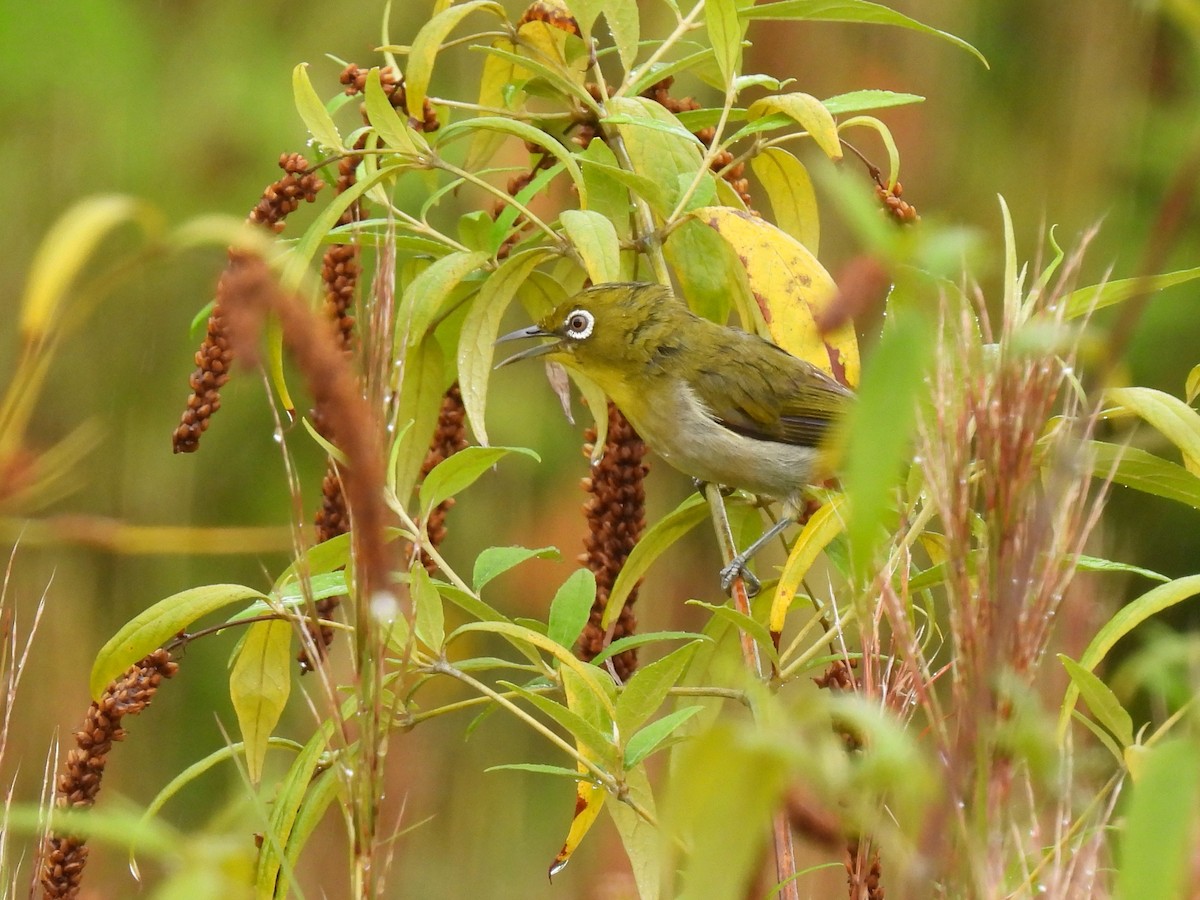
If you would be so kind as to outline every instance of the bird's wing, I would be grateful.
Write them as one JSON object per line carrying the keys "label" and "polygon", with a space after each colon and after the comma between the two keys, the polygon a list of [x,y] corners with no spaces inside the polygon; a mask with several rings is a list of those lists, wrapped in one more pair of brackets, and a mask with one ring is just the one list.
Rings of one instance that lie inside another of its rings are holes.
{"label": "bird's wing", "polygon": [[761,346],[773,352],[744,352],[746,347],[730,346],[728,355],[722,354],[720,367],[702,368],[693,382],[698,398],[719,424],[747,437],[805,446],[818,446],[834,421],[843,413],[852,397],[851,391],[813,366],[762,340]]}

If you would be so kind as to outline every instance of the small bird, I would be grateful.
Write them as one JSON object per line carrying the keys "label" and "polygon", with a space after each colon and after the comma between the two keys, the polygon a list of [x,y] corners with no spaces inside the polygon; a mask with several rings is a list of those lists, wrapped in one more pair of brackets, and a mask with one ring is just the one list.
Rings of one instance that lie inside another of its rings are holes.
{"label": "small bird", "polygon": [[666,287],[651,283],[607,283],[587,288],[559,306],[539,324],[504,335],[496,343],[543,336],[554,340],[519,352],[498,365],[539,356],[580,372],[599,385],[627,418],[648,446],[673,467],[698,480],[740,489],[783,502],[783,517],[720,572],[725,591],[739,573],[753,592],[758,584],[746,568],[747,560],[798,517],[804,486],[824,482],[832,473],[833,454],[827,444],[833,427],[854,397],[850,390],[817,368],[758,336],[698,317]]}

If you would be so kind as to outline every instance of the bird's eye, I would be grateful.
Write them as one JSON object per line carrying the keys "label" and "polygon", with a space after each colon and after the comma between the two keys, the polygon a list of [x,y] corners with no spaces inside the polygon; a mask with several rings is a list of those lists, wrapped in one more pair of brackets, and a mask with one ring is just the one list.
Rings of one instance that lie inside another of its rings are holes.
{"label": "bird's eye", "polygon": [[591,335],[594,325],[594,316],[585,310],[574,310],[566,317],[565,330],[567,336],[576,340],[583,340]]}

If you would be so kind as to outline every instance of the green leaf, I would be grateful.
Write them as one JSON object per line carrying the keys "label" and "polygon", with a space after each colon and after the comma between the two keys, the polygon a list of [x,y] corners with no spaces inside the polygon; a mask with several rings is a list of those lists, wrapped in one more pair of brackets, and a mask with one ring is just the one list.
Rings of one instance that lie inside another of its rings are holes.
{"label": "green leaf", "polygon": [[465,278],[485,264],[489,258],[489,254],[482,251],[454,251],[434,262],[412,280],[404,291],[400,303],[400,311],[397,318],[397,338],[411,347],[422,342],[447,297]]}
{"label": "green leaf", "polygon": [[745,18],[757,20],[794,20],[827,21],[889,25],[901,27],[944,39],[975,56],[984,66],[989,67],[986,58],[969,43],[951,34],[926,25],[883,6],[863,0],[780,0],[780,2],[743,6],[738,12]]}
{"label": "green leaf", "polygon": [[1134,447],[1121,446],[1099,441],[1090,441],[1088,445],[1093,459],[1093,475],[1100,478],[1111,478],[1113,482],[1149,494],[1166,498],[1200,509],[1200,478],[1188,471],[1184,467]]}
{"label": "green leaf", "polygon": [[1130,278],[1105,282],[1101,284],[1078,289],[1067,295],[1063,300],[1065,318],[1077,317],[1129,299],[1146,295],[1200,278],[1200,267],[1151,276]]}
{"label": "green leaf", "polygon": [[615,227],[603,214],[588,210],[564,210],[560,216],[560,221],[569,239],[576,249],[593,284],[597,285],[620,280],[620,248]]}
{"label": "green leaf", "polygon": [[603,5],[605,18],[617,49],[623,67],[628,73],[637,55],[640,34],[639,8],[637,0],[605,0]]}
{"label": "green leaf", "polygon": [[652,178],[621,168],[615,164],[615,158],[602,140],[596,139],[590,143],[587,151],[578,158],[583,165],[585,180],[589,181],[589,193],[592,208],[610,217],[614,221],[628,220],[629,200],[624,190],[617,192],[607,191],[599,197],[596,183],[589,173],[600,173],[623,186],[649,203],[652,208],[666,208],[668,202],[666,193],[661,185]]}
{"label": "green leaf", "polygon": [[512,255],[485,281],[463,320],[457,351],[458,375],[466,416],[479,443],[485,446],[489,443],[485,421],[486,401],[494,359],[494,345],[499,333],[500,322],[511,301],[535,267],[547,258],[550,252],[547,248],[535,248]]}
{"label": "green leaf", "polygon": [[638,804],[638,809],[649,813],[650,823],[628,803],[609,803],[606,807],[618,831],[634,877],[639,900],[659,900],[662,896],[664,857],[664,843],[660,827],[651,823],[657,819],[655,799],[645,769],[639,768],[624,773],[625,787],[631,800]]}
{"label": "green leaf", "polygon": [[1185,382],[1185,396],[1188,404],[1192,404],[1200,392],[1200,365],[1196,365],[1190,370]]}
{"label": "green leaf", "polygon": [[406,352],[395,420],[401,432],[395,438],[388,475],[388,486],[402,504],[407,503],[427,455],[430,439],[436,425],[444,392],[447,386],[442,351],[437,341],[427,340]]}
{"label": "green leaf", "polygon": [[767,627],[756,620],[729,606],[712,604],[697,600],[688,600],[687,604],[701,607],[710,611],[715,618],[722,619],[729,622],[735,627],[752,637],[768,657],[774,667],[779,668],[778,650]]}
{"label": "green leaf", "polygon": [[660,631],[656,632],[647,632],[629,636],[619,639],[606,646],[603,651],[591,660],[591,665],[600,666],[609,658],[627,650],[648,644],[666,640],[680,640],[706,642],[712,640],[707,636],[696,632],[680,631]]}
{"label": "green leaf", "polygon": [[548,618],[548,636],[566,648],[572,648],[586,624],[596,596],[596,585],[594,573],[587,569],[578,569],[561,585],[551,603]]}
{"label": "green leaf", "polygon": [[281,858],[308,792],[313,785],[318,766],[322,761],[333,731],[333,723],[326,719],[311,737],[295,760],[275,791],[271,808],[269,827],[264,832],[264,841],[257,858],[255,870],[255,882],[258,897],[269,897],[274,895],[281,868]]}
{"label": "green leaf", "polygon": [[443,601],[423,564],[418,559],[410,569],[410,589],[414,607],[415,629],[417,638],[432,651],[438,654],[441,650],[445,639]]}
{"label": "green leaf", "polygon": [[1143,387],[1112,388],[1105,392],[1106,400],[1117,404],[1141,418],[1157,430],[1181,451],[1185,468],[1194,475],[1200,476],[1200,415],[1183,401],[1165,392]]}
{"label": "green leaf", "polygon": [[822,101],[825,108],[834,116],[913,104],[925,102],[925,97],[919,95],[872,89],[855,91],[828,98]]}
{"label": "green leaf", "polygon": [[694,705],[679,709],[653,722],[633,735],[626,745],[624,757],[626,767],[632,768],[655,751],[662,748],[668,740],[685,722],[704,709],[701,705]]}
{"label": "green leaf", "polygon": [[418,32],[411,46],[405,78],[406,102],[409,116],[419,121],[424,118],[423,108],[437,55],[446,36],[469,14],[477,10],[487,10],[503,21],[507,17],[503,6],[493,0],[470,0],[464,3],[446,8],[431,18]]}
{"label": "green leaf", "polygon": [[582,681],[597,698],[611,716],[616,709],[608,693],[612,684],[608,675],[594,667],[577,659],[570,650],[554,640],[527,627],[510,622],[482,621],[460,625],[447,639],[447,644],[466,634],[476,632],[493,633],[503,636],[519,646],[535,648],[544,651],[554,658],[563,666],[582,676]]}
{"label": "green leaf", "polygon": [[541,712],[564,729],[595,762],[607,768],[611,768],[616,758],[616,749],[611,741],[598,727],[567,707],[521,686],[502,681],[500,684],[514,691]]}
{"label": "green leaf", "polygon": [[1079,571],[1100,572],[1116,572],[1139,575],[1160,582],[1170,582],[1169,577],[1148,569],[1117,561],[1094,557],[1080,554],[1076,559],[1076,567]]}
{"label": "green leaf", "polygon": [[513,763],[491,766],[484,769],[485,773],[500,771],[520,771],[551,775],[566,778],[573,781],[593,781],[593,776],[589,773],[574,769],[546,764],[522,763]]}
{"label": "green leaf", "polygon": [[478,594],[487,583],[521,563],[530,559],[560,559],[560,552],[556,547],[550,546],[534,549],[516,546],[485,548],[475,559],[472,581],[473,590]]}
{"label": "green leaf", "polygon": [[739,21],[735,0],[707,0],[704,11],[705,21],[719,71],[723,82],[726,86],[731,85],[733,77],[739,67],[744,26]]}
{"label": "green leaf", "polygon": [[247,775],[253,785],[261,780],[262,768],[271,735],[281,716],[290,693],[291,647],[293,624],[281,619],[254,623],[250,626],[231,670],[229,684],[231,701],[238,719],[246,750]]}
{"label": "green leaf", "polygon": [[682,674],[692,659],[698,643],[693,641],[656,661],[639,669],[630,679],[621,691],[616,704],[616,722],[620,739],[624,740],[626,735],[631,735],[658,710],[667,697],[671,688],[677,685]]}
{"label": "green leaf", "polygon": [[328,768],[315,773],[303,796],[299,807],[295,812],[285,849],[285,857],[288,864],[280,874],[275,886],[274,899],[281,900],[292,896],[288,873],[296,871],[308,839],[321,821],[341,788],[341,782],[335,770]]}
{"label": "green leaf", "polygon": [[382,88],[379,67],[372,67],[367,76],[365,90],[365,106],[368,120],[385,144],[393,149],[412,156],[418,156],[416,132],[401,119]]}
{"label": "green leaf", "polygon": [[234,584],[215,584],[186,590],[159,601],[127,623],[101,649],[93,665],[89,683],[92,699],[98,699],[108,685],[122,674],[133,664],[162,646],[177,634],[202,617],[226,606],[252,599],[265,599],[266,595],[246,586]]}
{"label": "green leaf", "polygon": [[587,188],[578,164],[573,155],[551,135],[525,122],[493,116],[482,116],[453,123],[439,131],[439,146],[443,146],[460,137],[482,130],[493,131],[514,136],[543,149],[561,163],[578,191],[580,205],[587,208]]}
{"label": "green leaf", "polygon": [[745,270],[735,248],[713,229],[698,220],[688,220],[668,235],[663,248],[665,257],[675,273],[682,298],[694,312],[709,320],[724,324],[731,308],[737,310],[745,330],[753,330],[754,317],[750,310],[753,300]]}
{"label": "green leaf", "polygon": [[613,97],[607,105],[611,113],[603,124],[615,125],[622,138],[634,173],[651,179],[664,186],[667,192],[660,206],[647,196],[657,214],[665,217],[670,214],[679,196],[678,187],[680,174],[692,178],[701,167],[702,155],[699,143],[668,110],[651,100],[640,97]]}
{"label": "green leaf", "polygon": [[[493,111],[519,108],[524,100],[524,92],[510,90],[513,84],[516,64],[512,58],[488,54],[484,59],[477,102],[482,111]],[[474,172],[491,159],[505,138],[503,134],[492,131],[478,131],[473,136],[463,164],[463,170]],[[514,56],[514,46],[508,38],[500,37],[492,45]]]}
{"label": "green leaf", "polygon": [[[537,56],[529,53],[523,55],[504,48],[498,43],[490,47],[471,46],[471,49],[483,52],[489,56],[509,61],[514,64],[514,77],[518,77],[526,71],[535,76],[540,76],[550,90],[575,99],[586,109],[596,110],[596,103],[573,73],[560,62],[556,65],[549,65]],[[512,86],[526,88],[531,92],[547,93],[531,83],[534,79]],[[521,32],[526,32],[530,25],[539,24],[531,21],[521,28]],[[527,32],[522,37],[529,37]]]}
{"label": "green leaf", "polygon": [[313,88],[307,72],[308,63],[301,63],[293,68],[292,83],[294,103],[307,129],[316,141],[329,151],[339,152],[344,146],[339,132],[324,104]]}
{"label": "green leaf", "polygon": [[752,170],[765,188],[776,223],[781,229],[797,240],[816,256],[819,251],[820,224],[814,188],[806,167],[790,153],[778,147],[769,147],[751,160]]}
{"label": "green leaf", "polygon": [[[1140,624],[1158,613],[1200,593],[1200,575],[1193,575],[1174,580],[1154,588],[1123,607],[1101,627],[1080,657],[1078,666],[1088,672],[1095,670],[1115,644]],[[1059,720],[1059,735],[1064,734],[1071,714],[1079,695],[1079,689],[1073,682],[1065,693]]]}
{"label": "green leaf", "polygon": [[846,440],[847,458],[844,474],[845,493],[849,502],[849,521],[847,532],[852,564],[860,575],[865,574],[872,561],[876,544],[896,513],[892,508],[893,489],[897,483],[903,462],[909,455],[910,437],[915,426],[916,400],[922,388],[924,373],[933,351],[932,324],[918,313],[891,317],[876,350],[867,361],[858,398],[849,414]]}
{"label": "green leaf", "polygon": [[425,478],[420,488],[419,496],[422,510],[429,511],[446,499],[457,494],[471,485],[502,458],[511,453],[521,454],[540,462],[538,455],[528,448],[514,447],[466,447],[439,463]]}
{"label": "green leaf", "polygon": [[1133,785],[1118,850],[1114,897],[1118,900],[1173,900],[1186,896],[1194,885],[1189,882],[1200,798],[1200,750],[1194,738],[1167,741],[1149,750],[1141,768],[1141,775]]}
{"label": "green leaf", "polygon": [[607,629],[616,618],[630,592],[657,558],[684,535],[701,522],[708,518],[709,513],[706,501],[698,494],[693,494],[682,502],[677,508],[663,517],[646,530],[627,558],[612,588],[601,622],[601,627]]}
{"label": "green leaf", "polygon": [[1056,654],[1065,668],[1073,684],[1077,689],[1096,719],[1116,737],[1122,748],[1132,745],[1134,738],[1132,719],[1111,689],[1092,672],[1082,667],[1068,656],[1061,654]]}
{"label": "green leaf", "polygon": [[833,161],[841,160],[842,154],[836,124],[828,109],[815,97],[800,91],[786,94],[768,96],[755,101],[747,110],[748,118],[753,121],[775,113],[781,113],[787,115],[805,129],[825,154]]}

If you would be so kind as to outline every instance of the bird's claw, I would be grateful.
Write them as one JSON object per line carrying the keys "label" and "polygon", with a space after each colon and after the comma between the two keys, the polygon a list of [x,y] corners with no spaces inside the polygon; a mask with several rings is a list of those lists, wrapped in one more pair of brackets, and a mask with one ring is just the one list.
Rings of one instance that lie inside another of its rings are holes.
{"label": "bird's claw", "polygon": [[734,580],[740,576],[745,586],[748,597],[753,598],[761,591],[761,584],[754,574],[747,567],[747,560],[739,555],[721,570],[720,575],[722,589],[727,594],[731,594]]}

